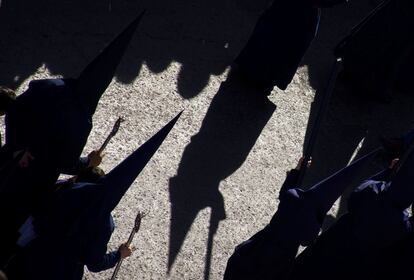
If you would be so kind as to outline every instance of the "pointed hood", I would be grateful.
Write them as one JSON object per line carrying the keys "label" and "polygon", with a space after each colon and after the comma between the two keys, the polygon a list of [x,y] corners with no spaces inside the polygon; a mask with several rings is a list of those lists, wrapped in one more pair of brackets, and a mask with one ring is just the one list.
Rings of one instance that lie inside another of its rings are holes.
{"label": "pointed hood", "polygon": [[112,80],[115,73],[116,69],[120,62],[145,12],[144,11],[118,35],[82,72],[79,76],[77,80],[78,81],[75,93],[78,96],[81,103],[89,114],[93,115],[96,109],[98,103],[102,95]]}
{"label": "pointed hood", "polygon": [[105,198],[103,203],[102,212],[109,213],[116,207],[123,196],[146,165],[158,149],[183,112],[181,112],[153,136],[105,176],[97,182],[104,185]]}
{"label": "pointed hood", "polygon": [[358,173],[364,166],[371,161],[374,156],[377,155],[381,148],[375,150],[353,162],[322,181],[318,183],[305,192],[306,198],[314,205],[317,212],[318,218],[322,221],[326,214],[330,209],[338,198],[343,194],[346,189],[353,181]]}
{"label": "pointed hood", "polygon": [[50,197],[41,209],[34,215],[36,231],[50,236],[54,238],[58,238],[71,235],[75,237],[83,234],[86,232],[93,232],[98,226],[110,213],[117,205],[130,186],[157,150],[175,124],[182,112],[181,112],[159,131],[105,176],[100,179],[95,183],[77,183],[72,187],[59,189]]}

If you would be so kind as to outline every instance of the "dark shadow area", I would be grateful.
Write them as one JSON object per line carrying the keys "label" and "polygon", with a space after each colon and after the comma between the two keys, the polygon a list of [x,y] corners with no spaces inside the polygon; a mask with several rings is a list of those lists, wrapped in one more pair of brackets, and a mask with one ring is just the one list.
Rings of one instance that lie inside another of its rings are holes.
{"label": "dark shadow area", "polygon": [[[76,77],[87,64],[108,42],[145,8],[147,12],[116,74],[116,78],[123,83],[131,83],[139,74],[144,63],[152,72],[159,73],[165,70],[174,62],[180,63],[177,85],[179,93],[185,98],[195,97],[207,84],[211,75],[222,74],[246,41],[257,17],[266,5],[267,0],[260,0],[253,4],[240,0],[221,1],[217,0],[208,1],[158,0],[105,0],[101,1],[89,0],[63,0],[59,1],[45,0],[34,1],[12,0],[3,0],[0,9],[0,83],[15,88],[44,65],[54,74],[66,77]],[[175,83],[175,80],[163,82]],[[109,3],[113,4],[109,11]]]}
{"label": "dark shadow area", "polygon": [[308,67],[309,82],[312,87],[317,90],[321,90],[325,87],[334,59],[333,51],[335,47],[342,39],[348,35],[352,28],[360,22],[370,11],[374,9],[381,0],[364,0],[360,1],[351,1],[331,8],[321,9],[321,18],[317,35],[315,39],[306,54],[301,64]]}
{"label": "dark shadow area", "polygon": [[[393,99],[390,103],[383,102],[379,96],[357,93],[344,85],[343,80],[338,78],[328,109],[317,138],[313,155],[313,164],[306,174],[304,186],[309,186],[346,165],[353,158],[357,158],[369,152],[380,145],[379,136],[399,136],[414,125],[414,117],[411,112],[414,104],[414,98],[411,91],[404,93],[394,90]],[[319,35],[303,62],[308,65],[310,83],[317,91],[311,109],[305,141],[309,140],[310,129],[314,122],[316,113],[325,92],[326,85],[333,60],[333,49],[340,40],[347,35],[352,26],[356,24],[370,12],[381,1],[361,1],[351,5],[344,5],[331,10],[324,10]],[[389,164],[383,159],[379,158],[363,172],[365,178]],[[352,185],[345,193],[340,203],[339,216],[346,211],[345,202],[352,189]],[[334,24],[341,21],[351,23],[345,32],[344,25]],[[338,13],[335,9],[342,10],[346,13]],[[356,184],[361,178],[356,177]]]}
{"label": "dark shadow area", "polygon": [[218,92],[213,99],[202,124],[200,131],[192,137],[191,142],[185,149],[176,176],[170,179],[171,222],[169,260],[168,264],[170,269],[174,262],[178,253],[193,222],[199,212],[206,207],[211,207],[211,212],[204,279],[208,279],[213,240],[220,221],[226,218],[224,201],[219,189],[220,182],[232,174],[242,165],[263,129],[275,110],[275,105],[266,98],[241,83],[235,75],[230,74],[228,78],[221,86]]}
{"label": "dark shadow area", "polygon": [[[307,52],[302,62],[302,65],[307,65],[308,69],[308,77],[310,85],[316,90],[315,97],[311,106],[307,130],[305,135],[304,146],[305,148],[309,140],[311,129],[313,127],[317,113],[323,99],[335,59],[334,53],[334,49],[341,40],[349,34],[352,28],[356,25],[373,9],[382,1],[380,0],[365,0],[361,1],[351,1],[347,3],[336,6],[333,8],[322,9],[321,18],[317,35],[311,46]],[[352,127],[347,126],[343,130],[343,134],[349,137],[349,133],[355,133],[360,135],[362,131],[353,131]],[[339,156],[338,166],[341,166],[343,162],[341,162],[342,156]],[[355,143],[349,143],[350,147],[355,147]],[[326,170],[320,170],[321,174],[326,174]],[[313,176],[307,175],[308,178]]]}

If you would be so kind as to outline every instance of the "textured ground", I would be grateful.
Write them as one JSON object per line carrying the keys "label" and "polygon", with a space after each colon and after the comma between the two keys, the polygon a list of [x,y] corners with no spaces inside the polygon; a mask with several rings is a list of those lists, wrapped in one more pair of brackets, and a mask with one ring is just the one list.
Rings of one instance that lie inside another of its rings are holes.
{"label": "textured ground", "polygon": [[[314,95],[321,94],[333,60],[331,49],[373,6],[375,1],[357,1],[323,12],[319,36],[309,51],[292,83],[285,92],[275,90],[269,99],[261,99],[237,82],[227,78],[229,65],[245,43],[259,14],[266,5],[266,1],[216,0],[209,1],[157,0],[145,1],[113,0],[111,12],[108,1],[2,0],[0,10],[0,82],[23,92],[29,81],[36,78],[76,76],[80,71],[108,41],[146,6],[147,13],[112,83],[101,100],[93,120],[94,126],[84,153],[100,146],[118,116],[124,116],[126,121],[107,149],[102,165],[107,172],[153,134],[181,110],[186,109],[167,139],[113,213],[117,226],[108,248],[113,250],[126,239],[132,226],[136,211],[141,210],[148,213],[134,242],[137,248],[133,256],[124,262],[118,279],[221,279],[228,259],[236,245],[250,236],[267,223],[277,206],[277,193],[287,170],[294,166],[302,151],[310,114],[314,113]],[[412,125],[412,97],[400,94],[391,104],[381,104],[349,94],[338,84],[313,156],[315,163],[305,180],[310,183],[346,164],[355,154],[364,153],[377,145],[378,134],[398,134]],[[86,273],[86,279],[108,279],[112,271],[96,274]]]}

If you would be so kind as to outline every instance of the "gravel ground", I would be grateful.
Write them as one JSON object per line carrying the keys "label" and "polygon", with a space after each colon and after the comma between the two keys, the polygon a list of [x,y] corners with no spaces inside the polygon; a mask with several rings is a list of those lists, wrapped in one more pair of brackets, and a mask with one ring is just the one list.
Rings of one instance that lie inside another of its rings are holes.
{"label": "gravel ground", "polygon": [[[102,98],[93,119],[94,127],[83,154],[100,146],[118,116],[124,116],[126,120],[107,149],[101,168],[109,171],[181,110],[186,110],[162,146],[135,182],[113,213],[117,227],[108,246],[109,251],[127,239],[138,209],[148,213],[133,243],[137,248],[133,256],[125,261],[118,279],[221,279],[228,259],[236,245],[249,237],[266,224],[277,207],[277,193],[287,170],[294,166],[302,151],[304,140],[309,133],[308,119],[315,111],[317,97],[326,82],[332,60],[331,49],[374,5],[374,1],[356,1],[323,12],[320,32],[293,81],[285,92],[275,90],[269,98],[261,98],[234,79],[228,78],[229,65],[245,43],[267,1],[262,0],[252,3],[246,0],[212,1],[155,0],[147,1],[113,0],[111,12],[108,1],[41,0],[37,1],[3,0],[0,5],[0,82],[23,92],[31,79],[76,76],[81,70],[108,41],[146,6],[147,13],[112,83]],[[310,170],[305,181],[310,184],[344,165],[355,155],[362,154],[378,145],[377,136],[382,133],[387,135],[398,134],[412,126],[413,97],[400,93],[389,105],[354,96],[338,85],[319,136],[314,156],[314,165]],[[112,271],[95,274],[86,272],[85,279],[108,279]],[[332,209],[332,216],[338,211],[339,203]],[[376,162],[371,169],[377,168],[383,162]]]}

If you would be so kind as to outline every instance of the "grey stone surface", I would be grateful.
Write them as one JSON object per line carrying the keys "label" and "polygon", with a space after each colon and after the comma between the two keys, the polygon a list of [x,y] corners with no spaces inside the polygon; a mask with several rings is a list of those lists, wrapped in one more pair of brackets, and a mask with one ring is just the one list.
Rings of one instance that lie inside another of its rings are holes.
{"label": "grey stone surface", "polygon": [[[124,116],[126,120],[107,149],[102,168],[107,172],[184,108],[184,113],[162,146],[125,196],[113,214],[117,227],[107,249],[115,249],[126,240],[132,227],[136,211],[141,210],[149,214],[143,219],[141,229],[133,243],[136,248],[134,255],[124,262],[118,279],[221,279],[228,259],[236,245],[249,237],[267,223],[277,207],[277,194],[286,172],[295,165],[302,152],[310,114],[315,110],[314,95],[322,94],[333,58],[332,48],[373,6],[373,1],[356,1],[322,12],[321,30],[292,83],[284,93],[276,89],[268,99],[261,100],[237,83],[225,83],[231,62],[243,46],[267,1],[210,1],[154,0],[148,1],[112,0],[112,11],[108,10],[109,1],[42,1],[3,0],[0,9],[0,83],[11,86],[21,94],[31,79],[65,76],[76,76],[97,52],[145,6],[147,13],[112,83],[101,100],[93,119],[94,127],[83,154],[100,146],[118,116]],[[346,164],[354,154],[363,153],[378,145],[376,138],[380,133],[398,134],[412,125],[412,96],[402,95],[390,104],[380,104],[351,95],[338,85],[319,137],[313,163],[305,182],[311,183]],[[112,271],[96,274],[86,273],[85,279],[109,279]]]}

